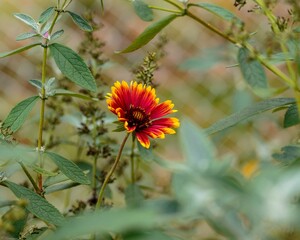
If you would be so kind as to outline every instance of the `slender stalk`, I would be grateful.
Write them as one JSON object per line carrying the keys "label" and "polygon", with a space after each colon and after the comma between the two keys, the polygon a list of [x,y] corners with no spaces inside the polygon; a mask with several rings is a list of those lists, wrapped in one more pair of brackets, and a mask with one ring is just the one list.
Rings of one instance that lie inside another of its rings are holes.
{"label": "slender stalk", "polygon": [[177,3],[171,0],[163,0],[166,2],[172,5],[181,10],[183,10],[183,8]]}
{"label": "slender stalk", "polygon": [[156,6],[149,5],[148,7],[152,9],[163,11],[173,13],[180,14],[183,12],[181,11],[180,11],[169,9]]}
{"label": "slender stalk", "polygon": [[104,181],[102,185],[99,193],[97,202],[96,207],[96,209],[100,208],[100,207],[102,203],[104,191],[109,181],[117,166],[119,162],[123,149],[128,138],[130,134],[131,133],[127,133],[120,147],[118,154],[114,163],[112,167],[106,176]]}
{"label": "slender stalk", "polygon": [[135,142],[135,138],[133,134],[132,137],[132,145],[130,158],[131,164],[131,181],[133,185],[135,182],[136,177],[135,174],[136,176],[135,171],[135,161],[134,156]]}
{"label": "slender stalk", "polygon": [[92,179],[93,177],[92,182],[92,187],[93,191],[97,192],[96,191],[97,185],[97,165],[98,155],[97,153],[94,157],[93,164],[93,172]]}
{"label": "slender stalk", "polygon": [[26,175],[33,186],[35,190],[38,194],[41,194],[40,189],[37,185],[33,178],[26,168],[24,164],[20,161],[19,163],[23,170]]}

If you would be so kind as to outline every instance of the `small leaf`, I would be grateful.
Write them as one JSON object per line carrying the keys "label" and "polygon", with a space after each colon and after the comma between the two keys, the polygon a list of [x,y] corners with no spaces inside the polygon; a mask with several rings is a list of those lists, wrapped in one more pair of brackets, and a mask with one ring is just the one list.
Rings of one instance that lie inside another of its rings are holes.
{"label": "small leaf", "polygon": [[240,48],[238,54],[238,60],[240,68],[244,78],[249,85],[255,90],[256,89],[264,89],[268,88],[268,85],[266,75],[264,70],[261,64],[257,61],[251,58],[248,50],[244,48]]}
{"label": "small leaf", "polygon": [[224,8],[217,5],[212,4],[208,3],[195,3],[197,4],[190,3],[192,4],[188,4],[188,6],[194,6],[202,8],[224,19],[224,20],[231,21],[235,21],[240,25],[242,25],[242,21],[238,18],[232,13],[229,10],[225,9]]}
{"label": "small leaf", "polygon": [[147,21],[152,21],[153,19],[153,13],[152,9],[148,7],[148,5],[141,0],[135,0],[131,3],[133,3],[134,9],[136,13],[142,20]]}
{"label": "small leaf", "polygon": [[46,222],[52,224],[59,226],[60,225],[64,222],[64,218],[62,214],[52,205],[45,199],[39,195],[32,191],[22,186],[9,181],[4,181],[3,184],[9,188],[18,198],[27,200],[28,202],[25,208],[37,217]]}
{"label": "small leaf", "polygon": [[300,118],[299,116],[297,104],[292,104],[288,109],[285,114],[284,119],[284,128],[287,128],[296,125],[300,123]]}
{"label": "small leaf", "polygon": [[54,43],[49,46],[52,55],[58,67],[65,76],[78,85],[88,90],[96,92],[97,88],[95,80],[89,69],[80,56],[71,49],[58,43]]}
{"label": "small leaf", "polygon": [[16,37],[16,41],[19,41],[35,37],[39,36],[39,34],[32,32],[27,32],[29,33],[24,33],[19,35]]}
{"label": "small leaf", "polygon": [[61,36],[63,35],[64,31],[65,30],[61,30],[57,31],[51,35],[51,36],[50,40],[53,41],[56,39],[57,39]]}
{"label": "small leaf", "polygon": [[72,188],[79,185],[79,183],[73,182],[69,182],[65,183],[59,184],[49,186],[44,189],[45,194],[49,194],[55,192],[64,190]]}
{"label": "small leaf", "polygon": [[125,198],[127,206],[133,207],[140,206],[144,200],[144,196],[139,186],[135,184],[130,184],[125,190]]}
{"label": "small leaf", "polygon": [[128,47],[121,51],[117,51],[117,53],[127,53],[132,52],[142,47],[148,43],[151,40],[165,27],[169,24],[176,18],[180,15],[172,14],[154,23],[149,26],[132,42]]}
{"label": "small leaf", "polygon": [[233,126],[239,123],[240,122],[250,118],[256,115],[264,112],[269,110],[284,106],[295,103],[295,99],[293,98],[275,98],[273,99],[268,99],[254,104],[250,106],[245,108],[242,110],[222,119],[211,126],[209,128],[205,129],[205,133],[208,134],[212,134],[223,130]]}
{"label": "small leaf", "polygon": [[31,110],[39,98],[38,96],[34,96],[24,100],[19,103],[11,110],[9,114],[4,121],[2,125],[2,128],[8,128],[13,132],[15,132],[22,126]]}
{"label": "small leaf", "polygon": [[2,58],[15,54],[19,53],[34,47],[42,44],[40,43],[36,43],[32,44],[25,46],[19,48],[8,52],[0,53],[0,58]]}
{"label": "small leaf", "polygon": [[30,16],[22,13],[15,13],[14,15],[15,17],[23,22],[29,26],[34,30],[37,32],[39,31],[39,27],[35,20]]}
{"label": "small leaf", "polygon": [[82,94],[78,93],[63,89],[55,89],[55,94],[53,95],[58,96],[67,96],[79,98],[86,100],[100,101],[96,98],[93,98],[87,95]]}
{"label": "small leaf", "polygon": [[57,173],[49,171],[36,165],[37,164],[34,164],[27,166],[37,173],[39,173],[43,175],[44,176],[56,176],[57,174]]}
{"label": "small leaf", "polygon": [[188,119],[184,119],[182,122],[180,137],[184,152],[187,160],[190,166],[194,169],[199,169],[203,170],[207,168],[212,160],[214,160],[215,152],[214,148],[211,143],[210,143],[201,129]]}
{"label": "small leaf", "polygon": [[276,153],[271,156],[276,159],[276,160],[281,162],[285,164],[290,164],[300,160],[300,146],[298,145],[290,145],[286,146],[281,149],[281,153]]}
{"label": "small leaf", "polygon": [[31,79],[33,80],[29,80],[29,83],[33,86],[39,89],[42,89],[42,82],[39,80]]}
{"label": "small leaf", "polygon": [[61,172],[71,179],[73,181],[82,184],[90,184],[90,182],[86,175],[83,172],[75,163],[55,153],[51,152],[46,152],[46,156],[47,154],[54,162],[57,165]]}
{"label": "small leaf", "polygon": [[50,7],[43,12],[42,13],[39,18],[38,22],[41,24],[43,24],[49,20],[54,13],[55,11],[55,7]]}
{"label": "small leaf", "polygon": [[79,15],[75,13],[70,11],[65,11],[69,13],[72,19],[77,26],[84,31],[89,31],[87,32],[93,31],[93,29],[86,20]]}

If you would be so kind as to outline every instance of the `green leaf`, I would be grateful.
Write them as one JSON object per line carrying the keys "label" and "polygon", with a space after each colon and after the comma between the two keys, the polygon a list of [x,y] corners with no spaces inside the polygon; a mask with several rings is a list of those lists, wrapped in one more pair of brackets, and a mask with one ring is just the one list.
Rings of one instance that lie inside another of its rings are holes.
{"label": "green leaf", "polygon": [[150,145],[149,149],[146,148],[141,145],[139,141],[137,141],[138,149],[140,156],[140,158],[144,161],[149,162],[153,160],[155,158],[152,151],[152,145]]}
{"label": "green leaf", "polygon": [[40,36],[39,35],[39,34],[32,32],[29,32],[21,34],[16,37],[16,41],[19,41],[27,39],[34,37]]}
{"label": "green leaf", "polygon": [[276,153],[272,155],[275,159],[285,164],[290,164],[295,162],[299,160],[300,160],[300,146],[298,145],[288,145],[290,146],[286,146],[281,149],[281,153]]}
{"label": "green leaf", "polygon": [[251,58],[248,50],[244,48],[240,48],[238,54],[238,60],[240,68],[244,78],[249,85],[254,89],[252,90],[260,89],[264,89],[268,88],[268,85],[266,75],[264,70],[261,64],[257,61]]}
{"label": "green leaf", "polygon": [[143,194],[139,186],[135,184],[130,184],[125,190],[125,198],[127,206],[133,207],[140,206],[144,200],[145,199]]}
{"label": "green leaf", "polygon": [[141,0],[135,0],[131,3],[133,3],[134,9],[136,13],[142,20],[147,21],[152,21],[153,19],[153,13],[152,9],[148,7],[148,5]]}
{"label": "green leaf", "polygon": [[292,104],[288,109],[285,114],[284,119],[284,128],[287,128],[296,125],[300,123],[300,118],[299,116],[297,104]]}
{"label": "green leaf", "polygon": [[33,80],[29,80],[29,83],[33,86],[39,89],[42,89],[42,82],[39,80],[31,79]]}
{"label": "green leaf", "polygon": [[63,89],[55,89],[55,94],[53,95],[58,96],[67,96],[79,98],[86,100],[100,101],[96,98],[93,98],[87,95],[82,94],[78,93]]}
{"label": "green leaf", "polygon": [[212,4],[208,3],[195,3],[197,4],[190,3],[192,4],[188,4],[188,6],[194,6],[199,7],[208,11],[224,19],[225,20],[230,21],[234,21],[240,25],[241,25],[244,23],[232,13],[229,10],[225,9],[224,8],[217,5]]}
{"label": "green leaf", "polygon": [[15,54],[19,53],[34,47],[42,44],[40,43],[36,43],[32,44],[25,46],[19,48],[8,52],[0,53],[0,58],[2,58]]}
{"label": "green leaf", "polygon": [[75,13],[70,11],[65,11],[68,13],[69,13],[72,19],[77,26],[84,31],[89,31],[87,32],[93,31],[93,29],[86,20],[79,15]]}
{"label": "green leaf", "polygon": [[32,191],[22,186],[9,181],[4,181],[3,184],[9,188],[18,198],[27,200],[28,202],[25,208],[37,217],[46,222],[57,226],[61,225],[64,221],[64,218],[62,214],[52,205],[45,199],[39,195]]}
{"label": "green leaf", "polygon": [[51,158],[61,171],[64,174],[68,177],[73,181],[82,184],[90,184],[90,181],[80,168],[73,162],[55,153],[51,152],[46,152],[46,156],[47,155]]}
{"label": "green leaf", "polygon": [[275,108],[281,107],[295,103],[295,99],[293,98],[276,98],[272,99],[268,99],[254,104],[248,107],[247,107],[242,110],[222,119],[211,126],[209,128],[205,129],[205,133],[208,134],[212,134],[223,130],[238,124],[238,123],[256,115]]}
{"label": "green leaf", "polygon": [[192,168],[199,169],[203,170],[207,168],[212,160],[214,160],[215,156],[215,152],[214,148],[205,135],[201,129],[188,119],[184,119],[182,122],[182,125],[180,129],[180,138],[183,149],[185,154],[184,154],[189,164]]}
{"label": "green leaf", "polygon": [[169,24],[176,18],[180,15],[172,14],[152,24],[145,29],[129,46],[123,50],[119,51],[116,52],[119,53],[127,53],[132,52],[142,47],[148,43],[151,40],[165,27]]}
{"label": "green leaf", "polygon": [[32,164],[27,166],[37,173],[42,174],[44,176],[56,176],[57,174],[57,173],[49,171],[36,165],[37,164]]}
{"label": "green leaf", "polygon": [[22,126],[33,107],[39,98],[38,96],[33,96],[22,101],[15,106],[10,112],[4,121],[2,125],[2,128],[8,128],[13,132],[15,132]]}
{"label": "green leaf", "polygon": [[15,17],[23,22],[29,26],[34,30],[37,32],[39,31],[39,27],[35,20],[30,16],[22,13],[15,13],[14,15]]}
{"label": "green leaf", "polygon": [[50,7],[43,12],[41,14],[38,21],[41,24],[43,24],[49,20],[54,13],[55,11],[55,7]]}
{"label": "green leaf", "polygon": [[55,192],[64,190],[72,188],[79,185],[79,183],[73,182],[69,182],[65,183],[59,184],[49,186],[44,189],[45,194],[49,194]]}
{"label": "green leaf", "polygon": [[153,210],[125,209],[113,209],[108,211],[95,211],[91,213],[78,217],[74,217],[69,219],[59,228],[52,234],[45,238],[45,240],[50,240],[54,239],[58,240],[69,239],[74,239],[84,235],[93,233],[102,234],[110,232],[120,232],[125,231],[129,229],[142,229],[147,227],[155,226],[164,221],[165,219]]}
{"label": "green leaf", "polygon": [[63,35],[64,31],[65,30],[58,30],[60,31],[56,31],[56,32],[52,34],[50,39],[52,40],[50,41],[54,41],[54,40],[59,38],[59,37]]}
{"label": "green leaf", "polygon": [[80,56],[71,49],[58,43],[54,43],[49,46],[52,55],[58,67],[65,76],[78,85],[88,90],[96,92],[97,88],[95,80],[89,69]]}

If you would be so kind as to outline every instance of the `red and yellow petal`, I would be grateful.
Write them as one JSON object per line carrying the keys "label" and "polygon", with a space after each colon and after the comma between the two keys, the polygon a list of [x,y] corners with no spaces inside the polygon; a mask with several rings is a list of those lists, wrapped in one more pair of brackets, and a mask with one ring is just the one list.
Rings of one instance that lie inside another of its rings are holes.
{"label": "red and yellow petal", "polygon": [[148,134],[146,134],[142,132],[138,132],[140,133],[136,133],[136,137],[137,139],[143,147],[148,148],[150,147],[150,141],[147,135]]}
{"label": "red and yellow petal", "polygon": [[175,110],[173,110],[174,105],[171,100],[168,100],[155,106],[155,108],[153,108],[150,114],[152,119],[156,119],[161,118],[168,114],[175,112],[177,111]]}
{"label": "red and yellow petal", "polygon": [[152,122],[152,126],[161,126],[163,128],[178,128],[180,126],[180,122],[178,118],[174,118],[175,117],[171,118],[163,118],[157,119]]}

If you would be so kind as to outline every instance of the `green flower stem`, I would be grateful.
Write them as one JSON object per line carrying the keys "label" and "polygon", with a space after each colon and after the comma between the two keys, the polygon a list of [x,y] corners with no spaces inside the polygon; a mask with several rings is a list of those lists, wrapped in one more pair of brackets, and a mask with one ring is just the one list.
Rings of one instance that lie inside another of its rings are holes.
{"label": "green flower stem", "polygon": [[169,9],[156,6],[149,5],[148,7],[152,9],[163,11],[177,14],[182,14],[182,11],[180,11]]}
{"label": "green flower stem", "polygon": [[114,163],[112,167],[106,176],[104,181],[102,185],[99,193],[97,202],[96,207],[96,209],[99,209],[102,203],[104,191],[109,181],[117,166],[119,162],[123,149],[128,138],[130,134],[131,133],[127,133],[120,147],[118,154]]}
{"label": "green flower stem", "polygon": [[93,180],[92,178],[92,187],[93,191],[97,192],[96,191],[97,187],[97,165],[98,155],[97,153],[94,157],[93,164],[93,168],[92,172],[93,171],[92,176]]}
{"label": "green flower stem", "polygon": [[130,157],[131,165],[131,181],[133,185],[135,182],[136,177],[135,170],[134,152],[135,146],[135,137],[136,136],[132,135],[132,142],[131,153]]}
{"label": "green flower stem", "polygon": [[39,188],[31,175],[26,168],[24,164],[20,161],[19,163],[23,170],[26,175],[33,186],[36,192],[40,194],[41,194],[40,192],[40,188]]}

